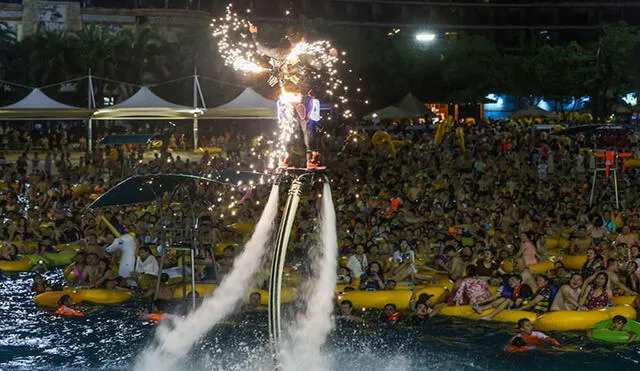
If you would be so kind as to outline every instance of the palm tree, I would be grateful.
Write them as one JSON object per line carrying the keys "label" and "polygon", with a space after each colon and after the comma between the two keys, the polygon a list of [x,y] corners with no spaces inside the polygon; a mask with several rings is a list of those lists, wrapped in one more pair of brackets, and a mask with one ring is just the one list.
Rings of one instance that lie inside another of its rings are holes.
{"label": "palm tree", "polygon": [[4,22],[0,22],[0,78],[4,78],[4,75],[9,64],[14,58],[15,52],[15,46],[17,42],[17,38],[14,29]]}
{"label": "palm tree", "polygon": [[138,27],[125,29],[117,35],[114,51],[117,64],[117,74],[120,80],[143,84],[162,81],[161,80],[166,78],[169,74],[167,63],[167,56],[168,46],[166,41],[159,33],[149,26],[136,26]]}
{"label": "palm tree", "polygon": [[[90,68],[93,76],[115,79],[117,74],[116,45],[116,39],[113,33],[109,32],[106,28],[96,25],[89,25],[71,35],[71,37],[76,56],[75,63],[75,68],[83,73],[87,73]],[[103,101],[104,91],[103,92],[105,81],[98,79],[93,79],[95,97],[98,104]],[[83,84],[81,91],[86,98],[87,86]]]}
{"label": "palm tree", "polygon": [[77,69],[74,61],[77,57],[71,39],[66,31],[52,31],[50,32],[40,32],[24,38],[20,44],[21,47],[19,61],[19,65],[26,77],[26,83],[35,86],[41,86],[66,80],[77,77],[81,74]]}

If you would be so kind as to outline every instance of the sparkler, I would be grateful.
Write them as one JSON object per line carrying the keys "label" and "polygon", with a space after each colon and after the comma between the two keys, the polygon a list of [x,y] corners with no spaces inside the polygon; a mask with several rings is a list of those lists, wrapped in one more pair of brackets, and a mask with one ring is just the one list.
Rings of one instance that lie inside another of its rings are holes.
{"label": "sparkler", "polygon": [[213,29],[213,36],[218,39],[218,49],[224,61],[225,65],[230,66],[235,70],[245,72],[250,72],[254,73],[268,71],[268,69],[263,67],[259,64],[259,56],[256,51],[255,47],[247,31],[250,23],[245,19],[241,18],[232,11],[232,3],[225,8],[225,16],[213,21],[210,25]]}
{"label": "sparkler", "polygon": [[[347,67],[346,56],[347,52],[337,53],[329,41],[323,40],[314,42],[299,42],[291,49],[285,59],[288,64],[297,64],[303,56],[306,61],[311,61],[311,68],[305,69],[302,74],[308,74],[308,80],[312,83],[315,94],[322,94],[331,101],[332,107],[345,119],[350,119],[354,117],[354,112],[346,106],[354,101],[348,96],[362,93],[360,88],[350,89],[343,81],[341,70],[353,71]],[[235,70],[247,73],[258,73],[272,70],[264,67],[260,63],[261,57],[247,32],[250,25],[249,21],[238,16],[232,9],[232,3],[225,9],[225,15],[210,25],[214,28],[213,34],[218,40],[218,48],[226,66],[230,66]],[[278,160],[283,158],[288,152],[288,145],[291,140],[297,138],[296,115],[294,105],[301,102],[303,92],[293,92],[287,91],[281,86],[278,108],[279,126],[280,132],[275,134],[275,148],[263,154],[268,158],[267,168],[272,169],[276,167]],[[282,61],[271,60],[270,65],[275,67],[280,65]],[[331,115],[325,118],[331,121]],[[253,155],[261,156],[256,151]],[[362,101],[357,97],[355,101]],[[274,144],[272,140],[268,144]]]}

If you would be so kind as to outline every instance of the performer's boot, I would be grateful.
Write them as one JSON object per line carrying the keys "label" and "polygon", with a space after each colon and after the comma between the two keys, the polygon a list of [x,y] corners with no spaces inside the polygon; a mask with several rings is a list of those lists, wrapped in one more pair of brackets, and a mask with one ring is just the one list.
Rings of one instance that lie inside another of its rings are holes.
{"label": "performer's boot", "polygon": [[279,164],[279,168],[289,168],[293,167],[288,163],[290,156],[289,152],[286,152],[280,160]]}
{"label": "performer's boot", "polygon": [[309,169],[324,169],[327,167],[322,164],[321,160],[321,156],[319,152],[317,151],[308,151],[306,154],[307,164],[306,162],[306,167]]}

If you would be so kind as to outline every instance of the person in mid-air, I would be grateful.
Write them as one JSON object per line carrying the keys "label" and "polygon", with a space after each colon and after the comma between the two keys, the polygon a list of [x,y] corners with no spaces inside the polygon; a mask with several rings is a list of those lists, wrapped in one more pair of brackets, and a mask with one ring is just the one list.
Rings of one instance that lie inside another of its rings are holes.
{"label": "person in mid-air", "polygon": [[[306,33],[298,27],[289,27],[286,32],[286,37],[290,44],[290,48],[268,48],[257,39],[258,28],[254,25],[250,25],[249,29],[258,52],[273,59],[275,73],[272,79],[276,79],[281,89],[278,111],[279,121],[283,130],[289,130],[292,135],[300,128],[302,132],[306,153],[306,168],[323,168],[317,142],[315,136],[315,127],[320,119],[320,109],[319,102],[313,95],[310,69],[318,70],[323,66],[314,56],[305,51],[303,47],[306,42]],[[289,153],[282,155],[279,166],[284,168],[288,167]],[[330,49],[329,54],[335,57],[338,52],[334,49]],[[291,115],[291,117],[283,117],[283,110],[285,115]],[[289,124],[294,127],[282,127]]]}

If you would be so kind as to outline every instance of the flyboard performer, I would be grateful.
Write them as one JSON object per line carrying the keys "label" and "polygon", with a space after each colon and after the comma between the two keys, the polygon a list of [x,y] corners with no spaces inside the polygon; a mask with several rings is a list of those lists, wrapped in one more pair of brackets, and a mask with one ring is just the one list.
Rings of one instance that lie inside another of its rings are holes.
{"label": "flyboard performer", "polygon": [[322,53],[322,48],[317,44],[309,44],[306,40],[306,33],[300,28],[293,26],[288,27],[286,31],[286,38],[290,44],[290,48],[270,48],[262,44],[258,38],[258,27],[251,23],[249,30],[258,53],[271,58],[272,74],[268,81],[271,86],[279,85],[281,92],[278,102],[278,120],[281,131],[280,143],[279,168],[291,168],[289,163],[290,155],[290,149],[286,148],[286,144],[297,132],[301,131],[306,153],[306,169],[325,169],[318,146],[316,135],[317,126],[320,119],[320,102],[313,94],[312,81],[313,77],[312,70],[318,71],[323,68],[322,59],[331,63],[337,61],[337,49],[329,48],[326,55],[319,58],[317,54]]}
{"label": "flyboard performer", "polygon": [[[346,96],[348,89],[339,76],[338,67],[347,63],[338,58],[338,53],[327,40],[308,42],[306,33],[298,27],[289,27],[285,33],[290,47],[282,48],[270,48],[262,44],[258,38],[258,28],[232,11],[229,4],[225,16],[211,26],[215,27],[213,35],[218,41],[218,50],[226,65],[245,73],[257,73],[270,72],[269,85],[280,89],[278,104],[278,112],[279,137],[274,139],[277,146],[272,153],[269,168],[274,168],[277,162],[280,171],[275,179],[276,184],[283,184],[288,178],[292,180],[278,230],[272,257],[269,285],[269,331],[274,350],[274,357],[277,368],[282,322],[280,310],[282,281],[287,248],[301,194],[304,186],[311,188],[316,182],[329,184],[315,134],[320,116],[320,102],[314,97],[314,92],[333,98],[334,108],[348,103]],[[301,132],[306,152],[306,166],[302,168],[292,168],[289,163],[292,140],[299,137]],[[260,56],[270,57],[270,66],[266,67],[260,62]],[[343,109],[342,116],[347,119],[353,117],[351,110]]]}

